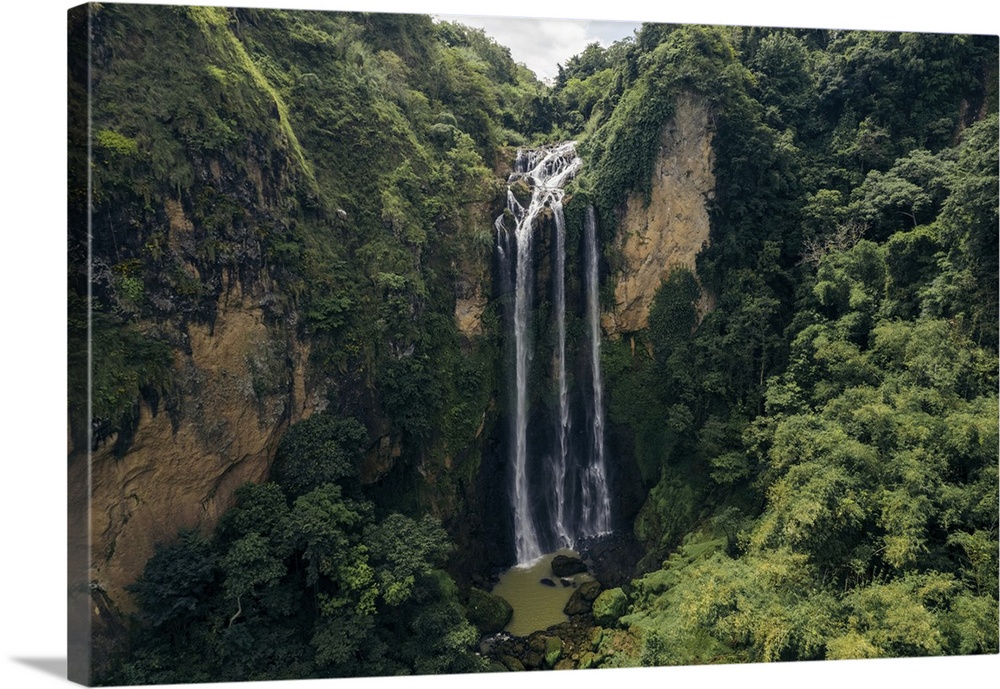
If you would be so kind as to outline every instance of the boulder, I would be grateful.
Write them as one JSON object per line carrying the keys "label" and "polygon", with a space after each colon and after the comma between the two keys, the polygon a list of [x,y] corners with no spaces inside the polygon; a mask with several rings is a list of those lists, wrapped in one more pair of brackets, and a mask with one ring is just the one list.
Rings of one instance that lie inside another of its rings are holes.
{"label": "boulder", "polygon": [[541,668],[544,658],[542,654],[534,651],[530,651],[523,656],[523,666],[527,669],[536,669]]}
{"label": "boulder", "polygon": [[551,587],[556,587],[556,586],[555,582],[548,578],[541,578],[540,583],[546,586]]}
{"label": "boulder", "polygon": [[595,622],[604,627],[613,627],[627,610],[627,596],[621,588],[613,588],[601,592],[593,602],[592,611]]}
{"label": "boulder", "polygon": [[477,588],[470,588],[468,602],[466,607],[468,620],[483,634],[492,634],[500,631],[509,623],[513,613],[512,605],[503,598]]}
{"label": "boulder", "polygon": [[597,581],[589,581],[581,584],[578,589],[581,596],[586,600],[592,602],[597,598],[601,591],[601,584]]}
{"label": "boulder", "polygon": [[592,607],[592,603],[581,595],[582,589],[578,588],[572,594],[563,609],[564,614],[572,616],[590,613]]}
{"label": "boulder", "polygon": [[529,647],[530,651],[541,654],[545,652],[546,648],[546,636],[542,634],[535,634],[529,640]]}
{"label": "boulder", "polygon": [[582,559],[563,555],[557,555],[552,559],[551,567],[553,574],[557,577],[569,577],[575,574],[586,572],[587,568]]}
{"label": "boulder", "polygon": [[525,668],[521,661],[512,656],[506,655],[500,658],[500,660],[507,669],[511,671],[524,671]]}
{"label": "boulder", "polygon": [[563,651],[563,641],[557,636],[545,637],[545,662],[548,667],[555,667],[561,656]]}

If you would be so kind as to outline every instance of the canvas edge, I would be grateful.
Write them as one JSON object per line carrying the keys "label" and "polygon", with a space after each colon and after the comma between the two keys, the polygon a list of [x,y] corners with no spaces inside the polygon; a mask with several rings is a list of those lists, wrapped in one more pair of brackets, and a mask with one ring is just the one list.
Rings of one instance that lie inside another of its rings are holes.
{"label": "canvas edge", "polygon": [[[90,42],[92,7],[87,4],[67,9],[67,252],[68,260],[67,283],[67,393],[68,496],[67,504],[67,679],[89,687],[92,679],[92,635],[91,598],[89,589],[90,551],[90,346],[89,260],[90,242]],[[82,300],[74,298],[82,289],[88,298]]]}

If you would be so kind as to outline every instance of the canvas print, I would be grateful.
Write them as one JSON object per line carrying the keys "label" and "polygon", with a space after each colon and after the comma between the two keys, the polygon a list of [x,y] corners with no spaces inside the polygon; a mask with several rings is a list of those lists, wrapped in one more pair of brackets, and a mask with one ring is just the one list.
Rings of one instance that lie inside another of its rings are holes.
{"label": "canvas print", "polygon": [[502,41],[539,20],[91,2],[68,12],[69,673],[83,685],[125,685],[983,654],[998,653],[998,37],[802,28],[577,22],[589,38],[573,54],[529,64]]}

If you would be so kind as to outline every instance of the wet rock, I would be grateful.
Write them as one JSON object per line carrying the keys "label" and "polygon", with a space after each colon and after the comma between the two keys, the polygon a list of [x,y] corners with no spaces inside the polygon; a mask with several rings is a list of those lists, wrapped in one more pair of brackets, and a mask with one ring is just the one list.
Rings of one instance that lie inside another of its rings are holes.
{"label": "wet rock", "polygon": [[540,580],[540,583],[546,586],[552,587],[556,587],[556,586],[555,582],[548,578],[544,578]]}
{"label": "wet rock", "polygon": [[521,205],[526,207],[530,204],[532,196],[531,186],[524,179],[518,179],[510,184],[510,190]]}
{"label": "wet rock", "polygon": [[594,601],[600,593],[602,588],[601,584],[597,581],[589,581],[581,584],[578,589],[581,596],[588,601]]}
{"label": "wet rock", "polygon": [[570,580],[564,578],[560,578],[560,582],[563,587],[569,587],[575,584]]}
{"label": "wet rock", "polygon": [[515,657],[509,655],[505,655],[500,658],[500,662],[510,671],[524,671],[525,667],[523,663]]}
{"label": "wet rock", "polygon": [[606,588],[620,587],[629,583],[637,574],[636,568],[645,551],[639,540],[630,532],[617,532],[606,536],[596,538],[584,544],[581,551],[581,557],[588,566],[588,571]]}
{"label": "wet rock", "polygon": [[553,574],[558,577],[568,577],[588,571],[586,565],[581,558],[562,555],[556,555],[553,559],[551,565]]}
{"label": "wet rock", "polygon": [[472,588],[469,592],[467,607],[467,616],[470,622],[483,634],[492,634],[500,631],[509,623],[513,613],[511,604],[501,597],[477,588]]}
{"label": "wet rock", "polygon": [[534,651],[530,651],[523,656],[523,666],[527,669],[537,669],[541,667],[545,657],[540,653]]}
{"label": "wet rock", "polygon": [[564,614],[571,616],[586,614],[590,612],[592,607],[591,601],[587,600],[581,595],[582,589],[578,588],[572,594],[563,609]]}

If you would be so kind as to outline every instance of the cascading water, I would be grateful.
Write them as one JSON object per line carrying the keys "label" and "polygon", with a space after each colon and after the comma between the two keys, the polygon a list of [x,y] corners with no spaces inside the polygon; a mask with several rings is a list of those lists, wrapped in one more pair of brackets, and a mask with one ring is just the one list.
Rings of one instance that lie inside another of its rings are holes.
{"label": "cascading water", "polygon": [[553,276],[554,286],[553,290],[557,323],[556,373],[558,382],[559,418],[557,433],[557,444],[552,465],[552,483],[555,495],[555,529],[560,546],[567,547],[572,546],[572,539],[568,531],[566,521],[566,500],[565,487],[568,464],[570,421],[569,400],[566,360],[565,295],[565,220],[561,201],[553,201],[553,210],[556,229],[555,271]]}
{"label": "cascading water", "polygon": [[[592,208],[588,210],[586,298],[590,329],[591,376],[594,384],[590,418],[593,431],[574,448],[570,385],[567,364],[566,305],[566,230],[563,209],[564,185],[577,173],[582,163],[575,151],[574,141],[534,151],[519,151],[509,181],[506,212],[496,219],[498,264],[502,272],[501,289],[510,288],[514,296],[513,313],[508,312],[513,342],[513,392],[511,396],[510,493],[513,515],[515,552],[518,565],[527,565],[554,548],[571,547],[582,539],[610,531],[610,501],[606,478],[603,430],[604,421],[600,361],[597,291],[598,285],[596,235]],[[554,447],[550,453],[529,445],[529,388],[534,341],[531,333],[534,277],[532,261],[535,221],[546,207],[552,212],[555,230],[552,264],[552,300],[555,335],[552,373],[556,383],[558,407]],[[526,208],[509,187],[519,181],[529,184],[532,195]]]}
{"label": "cascading water", "polygon": [[587,273],[587,306],[591,348],[592,400],[593,417],[592,421],[593,437],[592,451],[583,475],[583,510],[582,527],[586,536],[598,535],[610,531],[610,497],[607,482],[605,462],[603,392],[600,363],[600,335],[598,282],[599,282],[596,233],[596,219],[593,207],[588,206],[585,218],[585,234]]}

